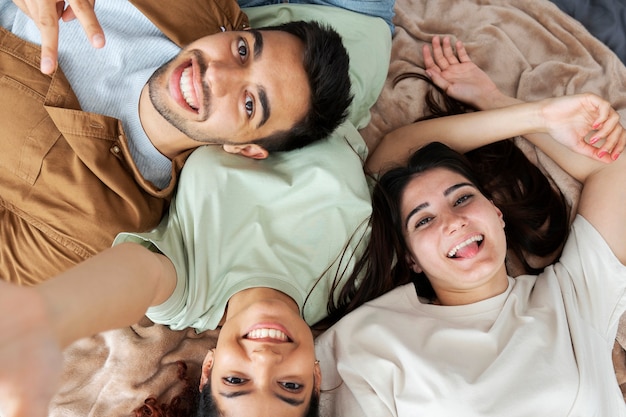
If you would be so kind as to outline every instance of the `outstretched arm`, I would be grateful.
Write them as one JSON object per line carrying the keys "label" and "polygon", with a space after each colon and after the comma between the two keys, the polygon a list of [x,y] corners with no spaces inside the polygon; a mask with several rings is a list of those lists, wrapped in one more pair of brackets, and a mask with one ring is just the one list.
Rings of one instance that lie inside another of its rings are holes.
{"label": "outstretched arm", "polygon": [[159,304],[167,299],[175,287],[176,275],[173,265],[166,257],[133,243],[125,243],[107,250],[95,256],[62,274],[34,287],[20,287],[0,281],[0,415],[7,417],[43,417],[48,415],[48,403],[58,388],[61,371],[61,350],[75,340],[106,330],[134,324],[143,316],[149,306]]}
{"label": "outstretched arm", "polygon": [[[623,152],[625,144],[619,141],[619,136],[611,133],[619,121],[619,116],[605,101],[590,95],[584,95],[546,100],[521,106],[522,101],[502,93],[485,72],[473,63],[461,41],[456,41],[456,53],[452,47],[448,36],[442,40],[436,35],[432,41],[432,49],[426,44],[423,49],[426,74],[451,97],[488,112],[478,112],[423,121],[399,128],[387,134],[368,159],[365,166],[370,172],[379,173],[398,163],[403,163],[414,150],[429,142],[440,141],[464,152],[492,142],[523,134],[528,139],[538,134],[535,140],[540,141],[546,133],[576,152],[604,162],[610,162]],[[593,132],[601,126],[602,130]]]}
{"label": "outstretched arm", "polygon": [[51,74],[57,68],[58,50],[59,18],[66,22],[77,18],[81,24],[91,44],[96,48],[104,47],[105,40],[103,31],[94,12],[94,6],[95,0],[69,0],[66,8],[63,0],[13,0],[16,5],[35,22],[41,33],[42,50],[41,57],[41,71],[46,74]]}
{"label": "outstretched arm", "polygon": [[[399,128],[387,134],[366,162],[366,168],[373,173],[381,173],[398,164],[403,164],[414,151],[429,142],[438,141],[444,143],[460,152],[465,152],[496,141],[515,136],[523,135],[538,145],[552,157],[555,157],[545,148],[544,143],[551,141],[550,135],[568,148],[578,153],[605,163],[611,162],[622,152],[625,145],[622,127],[619,123],[619,116],[608,102],[592,94],[583,94],[547,99],[530,103],[519,103],[500,108],[421,121]],[[598,143],[601,139],[604,144],[599,150],[591,143]],[[584,139],[590,136],[589,143]]]}

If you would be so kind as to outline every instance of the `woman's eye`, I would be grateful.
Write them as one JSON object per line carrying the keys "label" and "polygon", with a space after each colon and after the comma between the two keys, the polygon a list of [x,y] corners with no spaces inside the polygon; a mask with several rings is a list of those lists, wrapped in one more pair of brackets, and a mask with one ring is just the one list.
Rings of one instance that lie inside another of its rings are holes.
{"label": "woman's eye", "polygon": [[463,203],[470,199],[472,196],[471,194],[467,194],[462,196],[455,201],[455,206]]}
{"label": "woman's eye", "polygon": [[251,117],[254,111],[254,102],[250,96],[246,96],[245,103],[245,107],[248,117]]}
{"label": "woman's eye", "polygon": [[239,385],[244,383],[246,381],[242,378],[236,377],[224,377],[223,379],[227,384],[232,385]]}
{"label": "woman's eye", "polygon": [[286,389],[290,391],[298,391],[302,389],[303,387],[302,385],[297,383],[291,382],[282,382],[281,385]]}
{"label": "woman's eye", "polygon": [[248,54],[248,46],[246,42],[243,38],[240,38],[238,42],[237,49],[238,54],[245,60],[247,58]]}
{"label": "woman's eye", "polygon": [[432,217],[426,217],[424,218],[419,220],[415,225],[415,227],[416,229],[423,226],[427,225],[432,219]]}

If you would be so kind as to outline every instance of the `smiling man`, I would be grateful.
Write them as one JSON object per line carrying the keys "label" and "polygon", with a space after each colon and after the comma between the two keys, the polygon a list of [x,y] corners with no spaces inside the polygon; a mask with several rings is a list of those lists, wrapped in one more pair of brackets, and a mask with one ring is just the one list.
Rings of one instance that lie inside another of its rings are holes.
{"label": "smiling man", "polygon": [[[250,30],[246,32],[226,32],[203,38],[190,44],[176,57],[156,71],[142,91],[140,102],[140,118],[149,137],[165,155],[172,157],[199,142],[223,144],[225,150],[255,158],[264,158],[267,154],[266,147],[253,143],[260,138],[270,136],[278,132],[288,132],[300,121],[304,119],[310,107],[311,88],[303,64],[304,45],[299,38],[281,30],[262,31]],[[301,143],[293,143],[290,147],[300,147]],[[282,73],[281,68],[290,68]]]}
{"label": "smiling man", "polygon": [[[94,6],[87,1],[75,0],[64,3],[42,0],[27,5],[21,1],[0,0],[0,72],[5,80],[1,83],[0,120],[5,151],[0,156],[0,279],[26,284],[38,283],[110,246],[116,234],[122,231],[147,231],[157,225],[168,205],[185,160],[192,150],[205,144],[220,144],[226,151],[254,158],[265,158],[269,152],[299,148],[329,135],[344,119],[351,100],[347,53],[338,34],[315,23],[293,22],[277,27],[249,30],[247,18],[234,1],[178,2],[99,0]],[[46,10],[55,3],[62,19],[55,30],[41,26]],[[93,34],[93,26],[84,25],[86,10],[97,16],[106,38]],[[58,69],[50,58],[51,43],[58,47]],[[67,20],[68,4],[76,10],[77,19]]]}

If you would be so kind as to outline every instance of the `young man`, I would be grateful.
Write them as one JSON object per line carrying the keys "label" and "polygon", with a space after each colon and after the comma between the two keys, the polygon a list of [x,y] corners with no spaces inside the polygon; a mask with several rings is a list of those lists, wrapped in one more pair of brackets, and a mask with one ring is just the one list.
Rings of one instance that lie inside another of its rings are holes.
{"label": "young man", "polygon": [[78,19],[60,23],[57,16],[69,17],[64,3],[42,0],[28,7],[21,1],[0,0],[0,74],[5,78],[1,84],[0,121],[5,150],[0,157],[0,279],[27,284],[38,283],[108,247],[119,231],[148,231],[160,221],[174,190],[180,169],[190,152],[200,145],[221,144],[226,151],[263,159],[269,151],[290,150],[327,136],[344,119],[351,99],[347,54],[337,34],[318,25],[295,22],[276,30],[248,31],[248,21],[235,2],[224,0],[198,3],[98,0],[97,9],[88,1],[69,1]]}

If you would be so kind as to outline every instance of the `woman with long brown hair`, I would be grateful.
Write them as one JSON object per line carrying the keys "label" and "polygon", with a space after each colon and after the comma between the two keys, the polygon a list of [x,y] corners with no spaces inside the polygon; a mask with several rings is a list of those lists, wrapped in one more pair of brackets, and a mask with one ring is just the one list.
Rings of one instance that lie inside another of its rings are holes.
{"label": "woman with long brown hair", "polygon": [[[610,355],[620,317],[626,309],[626,188],[626,160],[621,156],[626,138],[617,113],[587,94],[579,97],[590,113],[579,123],[571,119],[565,128],[539,135],[543,121],[568,107],[567,98],[528,104],[514,104],[506,108],[418,123],[401,129],[385,140],[370,161],[371,168],[384,171],[375,187],[369,247],[336,307],[339,312],[351,311],[315,342],[324,377],[323,390],[329,390],[332,415],[352,416],[549,415],[626,415],[623,397],[616,383]],[[482,185],[491,179],[478,176],[471,162],[456,150],[465,151],[517,134],[523,134],[584,186],[563,251],[558,260],[540,272],[511,277],[505,266],[510,221]],[[447,41],[442,48],[438,40],[433,42],[435,60],[427,68],[434,81],[443,87],[446,81],[439,73],[449,66],[472,63],[459,42],[454,56]],[[392,167],[393,158],[403,162]]]}

